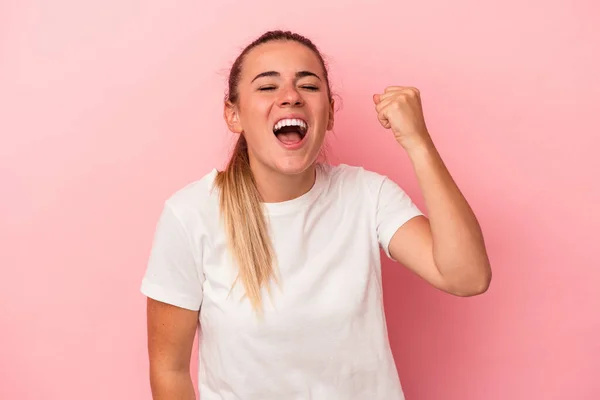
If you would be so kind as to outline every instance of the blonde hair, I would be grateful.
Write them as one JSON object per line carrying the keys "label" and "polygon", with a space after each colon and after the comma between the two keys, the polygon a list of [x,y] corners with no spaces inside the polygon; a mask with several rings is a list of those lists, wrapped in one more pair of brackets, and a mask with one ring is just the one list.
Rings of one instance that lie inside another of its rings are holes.
{"label": "blonde hair", "polygon": [[228,240],[228,246],[239,269],[238,279],[242,281],[247,297],[256,311],[262,311],[261,298],[261,288],[271,280],[276,278],[274,265],[275,261],[275,255],[268,232],[266,220],[264,216],[260,194],[258,190],[250,168],[247,144],[244,136],[240,135],[226,169],[217,174],[215,183],[220,191],[220,209],[225,230]]}
{"label": "blonde hair", "polygon": [[[242,283],[247,297],[255,311],[263,313],[261,290],[264,286],[269,289],[270,280],[277,282],[276,267],[277,262],[269,234],[268,225],[264,215],[262,200],[250,167],[248,147],[245,137],[241,133],[225,170],[217,173],[215,184],[220,194],[220,211],[228,242],[228,248],[239,268],[238,280]],[[258,45],[272,41],[293,41],[303,44],[314,52],[322,64],[329,97],[331,98],[327,68],[322,56],[316,46],[308,39],[296,33],[276,30],[265,33],[245,48],[234,62],[229,75],[228,95],[225,100],[235,104],[239,99],[238,87],[243,61],[248,52]]]}

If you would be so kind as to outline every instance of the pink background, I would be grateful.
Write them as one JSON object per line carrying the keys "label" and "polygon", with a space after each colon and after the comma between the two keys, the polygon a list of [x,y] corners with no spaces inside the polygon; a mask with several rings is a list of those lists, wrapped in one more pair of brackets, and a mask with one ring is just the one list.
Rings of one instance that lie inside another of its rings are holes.
{"label": "pink background", "polygon": [[342,100],[331,140],[330,161],[361,165],[392,176],[423,206],[407,157],[376,121],[371,96],[388,85],[413,85],[421,88],[430,129],[444,159],[478,215],[486,235],[494,271],[493,285],[483,297],[456,299],[433,290],[399,266],[385,263],[386,302],[391,342],[408,400],[600,399],[600,270],[599,266],[600,196],[600,112],[599,7],[595,1],[441,1],[340,1],[271,2],[267,1],[56,1],[6,0],[0,2],[0,145],[1,202],[0,213],[0,398],[9,400],[149,399],[145,329],[145,300],[138,290],[162,200],[186,183],[223,164],[232,139],[222,120],[222,100],[228,68],[243,45],[268,28],[290,28],[313,38],[329,59],[334,89]]}

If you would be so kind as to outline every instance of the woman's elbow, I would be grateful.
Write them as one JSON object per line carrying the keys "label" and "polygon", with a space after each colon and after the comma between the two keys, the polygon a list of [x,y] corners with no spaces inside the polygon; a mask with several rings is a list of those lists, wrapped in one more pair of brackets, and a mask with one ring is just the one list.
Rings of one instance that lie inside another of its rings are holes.
{"label": "woman's elbow", "polygon": [[480,295],[486,292],[489,288],[491,283],[492,277],[491,269],[489,265],[479,268],[477,272],[461,279],[450,287],[448,291],[452,294],[461,297],[470,297]]}

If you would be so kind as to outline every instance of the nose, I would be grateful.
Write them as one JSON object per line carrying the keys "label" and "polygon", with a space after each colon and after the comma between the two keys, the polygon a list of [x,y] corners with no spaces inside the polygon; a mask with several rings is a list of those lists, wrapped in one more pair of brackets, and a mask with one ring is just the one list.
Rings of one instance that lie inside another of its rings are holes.
{"label": "nose", "polygon": [[294,86],[287,86],[282,88],[281,93],[279,100],[279,105],[282,107],[298,107],[304,104],[302,97],[298,91]]}

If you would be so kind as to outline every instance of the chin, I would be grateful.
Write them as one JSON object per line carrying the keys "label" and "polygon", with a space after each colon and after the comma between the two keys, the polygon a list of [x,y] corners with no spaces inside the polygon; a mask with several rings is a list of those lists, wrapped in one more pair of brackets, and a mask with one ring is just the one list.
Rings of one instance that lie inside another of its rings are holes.
{"label": "chin", "polygon": [[316,161],[316,157],[308,159],[304,157],[287,157],[280,160],[275,160],[275,169],[281,173],[287,175],[298,175],[303,173],[310,169],[314,165]]}

